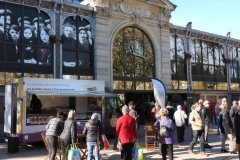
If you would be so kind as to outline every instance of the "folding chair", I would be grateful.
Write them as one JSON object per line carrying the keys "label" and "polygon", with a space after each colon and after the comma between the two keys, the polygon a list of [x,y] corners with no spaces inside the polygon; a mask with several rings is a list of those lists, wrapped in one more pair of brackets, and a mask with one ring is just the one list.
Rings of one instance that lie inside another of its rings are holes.
{"label": "folding chair", "polygon": [[[60,140],[58,137],[58,148],[57,153],[55,159],[56,160],[62,160],[61,159],[61,155],[62,153],[60,147]],[[42,132],[41,135],[44,142],[45,146],[49,153],[49,148],[46,138],[45,132]],[[47,155],[47,157],[43,160],[45,160],[49,159],[49,155]],[[57,157],[57,155],[59,155],[59,159]]]}

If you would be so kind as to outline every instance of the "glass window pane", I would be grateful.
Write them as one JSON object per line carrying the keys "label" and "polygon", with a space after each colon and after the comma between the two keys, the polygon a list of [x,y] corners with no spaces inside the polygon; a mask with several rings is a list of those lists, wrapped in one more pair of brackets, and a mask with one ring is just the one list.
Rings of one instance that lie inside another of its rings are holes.
{"label": "glass window pane", "polygon": [[6,72],[6,84],[12,84],[10,83],[16,82],[17,79],[21,78],[21,73],[14,73]]}
{"label": "glass window pane", "polygon": [[177,45],[177,61],[178,61],[181,62],[179,61],[183,62],[185,57],[184,52],[184,45],[183,40],[179,37],[177,37],[177,43],[176,41]]}
{"label": "glass window pane", "polygon": [[175,62],[175,56],[176,58],[175,53],[175,38],[174,37],[176,36],[170,36],[170,52],[171,60],[174,60]]}
{"label": "glass window pane", "polygon": [[24,77],[33,78],[38,78],[38,74],[30,73],[24,73]]}
{"label": "glass window pane", "polygon": [[93,80],[93,76],[80,76],[80,80]]}
{"label": "glass window pane", "polygon": [[53,78],[53,74],[39,74],[39,78],[48,78],[52,79]]}
{"label": "glass window pane", "polygon": [[134,90],[134,82],[132,81],[126,81],[126,88],[124,89],[129,90]]}
{"label": "glass window pane", "polygon": [[187,81],[179,81],[179,89],[187,89]]}
{"label": "glass window pane", "polygon": [[201,50],[201,45],[200,40],[196,40],[195,43],[196,57],[196,63],[202,63],[202,59]]}
{"label": "glass window pane", "polygon": [[76,56],[76,52],[75,51],[63,50],[63,57],[62,62],[63,60],[63,66],[68,67],[76,67],[77,57]]}
{"label": "glass window pane", "polygon": [[5,85],[5,73],[4,72],[0,72],[0,85]]}
{"label": "glass window pane", "polygon": [[237,83],[231,83],[231,90],[239,90],[239,84]]}
{"label": "glass window pane", "polygon": [[153,86],[152,82],[145,82],[145,90],[153,90]]}
{"label": "glass window pane", "polygon": [[7,55],[6,53],[7,60],[8,62],[12,62],[19,63],[21,58],[20,57],[20,52],[21,54],[20,49],[21,51],[20,45],[7,45]]}
{"label": "glass window pane", "polygon": [[78,79],[78,76],[76,75],[63,75],[63,79],[76,80]]}
{"label": "glass window pane", "polygon": [[144,82],[137,81],[136,84],[136,90],[144,90]]}
{"label": "glass window pane", "polygon": [[113,81],[113,89],[118,90],[124,90],[124,81]]}
{"label": "glass window pane", "polygon": [[172,80],[172,85],[173,89],[178,89],[178,81],[176,80]]}

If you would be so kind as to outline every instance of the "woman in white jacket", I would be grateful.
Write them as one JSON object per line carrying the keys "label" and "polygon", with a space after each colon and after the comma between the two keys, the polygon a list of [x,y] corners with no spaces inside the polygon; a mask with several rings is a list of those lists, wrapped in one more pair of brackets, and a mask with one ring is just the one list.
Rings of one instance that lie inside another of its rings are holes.
{"label": "woman in white jacket", "polygon": [[180,143],[184,141],[184,131],[186,126],[185,121],[186,117],[187,119],[187,114],[183,111],[181,105],[178,105],[177,107],[177,111],[175,111],[173,118],[175,121],[176,126],[177,128],[177,132],[178,142]]}

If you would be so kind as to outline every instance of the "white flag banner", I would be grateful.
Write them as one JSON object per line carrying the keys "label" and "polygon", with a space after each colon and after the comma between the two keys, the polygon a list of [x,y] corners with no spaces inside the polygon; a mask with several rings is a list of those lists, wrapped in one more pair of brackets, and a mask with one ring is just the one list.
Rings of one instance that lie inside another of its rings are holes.
{"label": "white flag banner", "polygon": [[166,95],[165,91],[165,87],[164,85],[160,80],[156,79],[151,79],[153,84],[154,92],[154,97],[156,102],[163,108],[165,108],[165,93]]}

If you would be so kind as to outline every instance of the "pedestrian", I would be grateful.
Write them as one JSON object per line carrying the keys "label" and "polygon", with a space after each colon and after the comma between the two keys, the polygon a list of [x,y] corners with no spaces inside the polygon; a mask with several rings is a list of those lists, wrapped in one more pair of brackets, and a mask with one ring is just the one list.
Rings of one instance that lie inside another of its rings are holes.
{"label": "pedestrian", "polygon": [[236,138],[236,143],[237,145],[236,144],[237,147],[239,160],[240,158],[240,105],[238,105],[236,111],[237,109],[237,113],[235,114],[234,121],[234,134]]}
{"label": "pedestrian", "polygon": [[130,110],[129,113],[129,115],[133,117],[135,119],[136,123],[137,130],[139,128],[138,125],[137,120],[138,122],[138,115],[136,111],[135,110],[135,105],[133,101],[130,101],[128,105]]}
{"label": "pedestrian", "polygon": [[191,120],[193,115],[193,110],[195,110],[195,105],[192,105],[191,107],[191,111],[189,115],[189,122],[188,122],[190,125],[191,134],[191,138],[193,138],[193,133],[192,126],[190,122],[190,118]]}
{"label": "pedestrian", "polygon": [[46,138],[49,148],[49,160],[55,160],[56,153],[58,148],[58,138],[62,132],[64,127],[64,123],[63,119],[64,117],[64,113],[62,112],[58,112],[57,117],[51,119],[46,126]]}
{"label": "pedestrian", "polygon": [[123,149],[121,152],[121,159],[126,160],[132,160],[132,149],[134,145],[135,144],[132,142],[137,142],[138,140],[138,136],[136,127],[136,123],[133,117],[132,117],[127,113],[129,113],[129,109],[128,106],[124,105],[122,108],[123,117],[122,115],[119,119],[118,117],[116,128],[116,134],[119,138],[122,144]]}
{"label": "pedestrian", "polygon": [[212,99],[211,103],[210,104],[211,118],[211,122],[213,125],[215,121],[215,125],[217,125],[217,120],[216,116],[215,107],[216,104],[215,99]]}
{"label": "pedestrian", "polygon": [[63,132],[61,133],[60,138],[62,154],[62,160],[68,160],[68,151],[70,148],[70,144],[78,143],[77,142],[77,125],[75,119],[75,112],[74,110],[70,110],[68,114],[68,118],[65,120]]}
{"label": "pedestrian", "polygon": [[173,106],[171,106],[171,102],[169,101],[168,100],[166,108],[168,111],[168,117],[172,120],[173,120],[174,110]]}
{"label": "pedestrian", "polygon": [[161,107],[156,101],[155,104],[151,111],[151,120],[152,122],[156,122],[157,118],[158,111],[159,111]]}
{"label": "pedestrian", "polygon": [[178,141],[179,143],[184,142],[184,131],[186,127],[185,119],[187,119],[187,114],[182,110],[182,106],[180,105],[177,106],[177,111],[175,111],[173,118],[175,121],[175,122],[177,129],[177,135]]}
{"label": "pedestrian", "polygon": [[[160,120],[161,116],[159,110],[160,112],[161,106],[156,102],[155,101],[155,106],[152,110],[151,113],[151,117],[152,121],[155,121],[154,126],[158,125],[157,124],[157,121]],[[159,153],[161,156],[162,152],[161,143],[159,143]],[[156,131],[156,139],[158,139],[158,134]],[[153,116],[154,114],[154,118]]]}
{"label": "pedestrian", "polygon": [[88,153],[88,157],[87,160],[92,160],[94,156],[94,158],[96,160],[100,160],[100,151],[98,147],[100,141],[102,137],[101,136],[105,134],[104,131],[103,125],[102,124],[98,118],[98,113],[93,113],[90,120],[87,122],[85,124],[84,128],[83,133],[86,137],[86,141]]}
{"label": "pedestrian", "polygon": [[219,114],[221,110],[219,107],[221,105],[222,99],[218,99],[217,104],[215,106],[215,110],[217,121],[218,126],[217,131],[218,136],[220,133],[220,127]]}
{"label": "pedestrian", "polygon": [[159,136],[158,142],[162,144],[162,159],[165,160],[166,160],[167,151],[168,153],[169,160],[173,160],[173,150],[174,136],[174,132],[176,129],[176,127],[172,120],[168,117],[168,113],[169,113],[167,109],[165,108],[161,108],[159,112],[160,112],[161,118],[161,119],[157,121],[157,129],[159,133],[161,126],[166,126],[168,133],[168,137],[163,137]]}
{"label": "pedestrian", "polygon": [[237,102],[238,101],[234,100],[233,99],[231,108],[230,113],[230,117],[233,124],[234,127],[234,119],[235,115],[237,112]]}
{"label": "pedestrian", "polygon": [[209,148],[213,147],[209,145],[208,142],[208,137],[209,129],[211,121],[211,116],[210,105],[208,100],[205,100],[203,103],[202,113],[203,117],[202,115],[203,120],[202,120],[204,124],[205,128],[204,126],[204,148]]}
{"label": "pedestrian", "polygon": [[228,106],[227,105],[226,98],[223,98],[222,100],[222,104],[220,105],[221,111],[219,115],[220,123],[220,127],[222,138],[221,148],[221,152],[223,153],[230,152],[225,149],[225,143],[228,137],[231,141],[233,139],[232,132],[231,133],[233,125],[231,120],[229,116]]}
{"label": "pedestrian", "polygon": [[190,120],[191,126],[192,124],[193,134],[193,139],[190,143],[189,151],[189,154],[197,154],[193,151],[194,147],[194,146],[198,140],[199,137],[200,141],[200,156],[205,157],[207,157],[207,155],[204,151],[204,123],[202,121],[202,113],[201,111],[202,107],[201,103],[197,102],[196,104],[195,102],[195,110],[192,111],[192,115]]}

